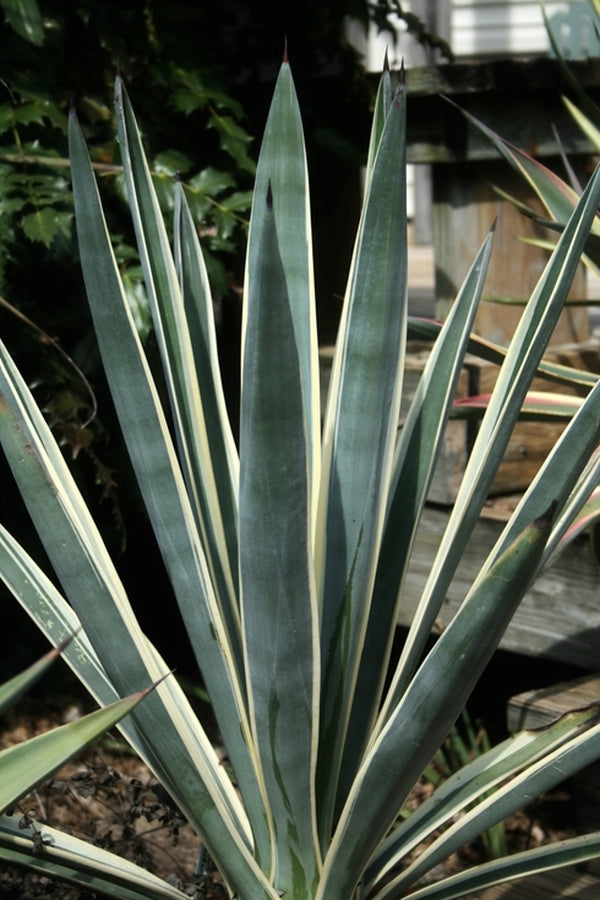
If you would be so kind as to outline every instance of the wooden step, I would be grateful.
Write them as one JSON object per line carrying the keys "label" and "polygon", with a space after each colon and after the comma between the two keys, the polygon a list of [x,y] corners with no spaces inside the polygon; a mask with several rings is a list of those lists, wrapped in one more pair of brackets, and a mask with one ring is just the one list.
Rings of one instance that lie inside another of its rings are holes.
{"label": "wooden step", "polygon": [[555,900],[555,898],[576,898],[576,900],[598,900],[600,896],[600,875],[595,871],[580,870],[576,867],[565,867],[517,881],[505,883],[478,893],[464,895],[475,900]]}
{"label": "wooden step", "polygon": [[536,729],[550,724],[568,712],[585,708],[600,703],[600,674],[592,674],[578,679],[560,683],[549,687],[524,692],[511,698],[508,704],[507,715],[507,723],[509,731],[513,732],[527,728]]}
{"label": "wooden step", "polygon": [[[508,701],[507,716],[508,731],[514,732],[524,729],[545,727],[555,721],[565,713],[600,704],[600,675],[593,674],[572,681],[564,682],[547,688],[527,691],[513,697]],[[571,778],[570,782],[574,803],[576,828],[581,833],[600,830],[600,759],[582,769]]]}

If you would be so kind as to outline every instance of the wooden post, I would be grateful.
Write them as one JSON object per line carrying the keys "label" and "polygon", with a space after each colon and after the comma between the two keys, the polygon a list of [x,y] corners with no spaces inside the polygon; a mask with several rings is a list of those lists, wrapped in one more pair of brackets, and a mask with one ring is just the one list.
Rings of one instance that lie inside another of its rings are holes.
{"label": "wooden post", "polygon": [[[509,298],[523,301],[529,298],[548,261],[548,251],[522,243],[524,239],[548,238],[547,231],[517,211],[511,203],[499,197],[492,188],[498,187],[539,209],[539,204],[520,177],[502,160],[474,160],[469,162],[434,165],[433,170],[433,238],[435,249],[436,316],[441,319],[445,317],[480,246],[494,221],[496,225],[492,255],[482,301],[477,313],[474,330],[485,338],[505,346],[511,338],[522,313],[522,307],[493,302],[493,298]],[[557,345],[581,342],[588,337],[588,315],[586,306],[574,306],[562,313],[551,343]],[[569,297],[576,299],[586,299],[585,273],[582,264],[578,268]]]}
{"label": "wooden post", "polygon": [[[494,194],[493,183],[525,202],[531,201],[531,192],[479,130],[469,124],[458,107],[465,108],[504,138],[552,167],[556,164],[559,150],[552,126],[557,128],[562,147],[572,162],[586,165],[594,149],[569,115],[560,98],[566,86],[558,61],[548,58],[526,60],[500,60],[478,63],[465,63],[409,69],[406,78],[408,94],[408,161],[433,165],[433,227],[436,268],[436,314],[442,319],[493,221],[497,218],[497,230],[486,294],[528,298],[547,260],[547,252],[522,245],[519,236],[539,236],[544,231],[515,211],[511,204]],[[479,314],[475,329],[485,336],[505,345],[510,339],[521,310],[485,303]],[[552,343],[561,344],[585,340],[588,332],[586,308],[580,306],[564,313]],[[594,100],[600,95],[600,58],[570,62],[573,74]],[[585,280],[582,273],[576,276],[571,297],[585,299]]]}

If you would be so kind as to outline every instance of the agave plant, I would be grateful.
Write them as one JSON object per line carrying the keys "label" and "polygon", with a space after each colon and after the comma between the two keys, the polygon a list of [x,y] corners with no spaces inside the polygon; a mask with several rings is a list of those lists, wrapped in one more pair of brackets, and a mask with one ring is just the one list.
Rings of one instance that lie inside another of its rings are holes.
{"label": "agave plant", "polygon": [[[591,177],[522,316],[481,423],[452,514],[399,659],[391,656],[396,616],[410,554],[438,455],[490,256],[493,234],[487,236],[435,342],[403,428],[398,429],[406,335],[405,89],[384,71],[376,100],[364,195],[323,421],[321,416],[307,165],[299,109],[287,58],[280,70],[260,152],[249,233],[244,293],[241,410],[239,452],[226,413],[219,373],[209,285],[197,236],[179,185],[175,184],[175,248],[169,246],[130,101],[120,79],[116,83],[117,120],[127,189],[161,356],[167,410],[135,328],[112,253],[93,172],[75,113],[70,120],[70,151],[80,255],[97,337],[123,433],[182,617],[219,724],[230,765],[224,766],[174,678],[166,677],[119,727],[183,812],[219,868],[230,896],[251,900],[338,900],[458,897],[481,886],[598,854],[600,834],[571,839],[566,845],[493,862],[428,885],[425,878],[441,859],[600,754],[600,728],[596,709],[573,713],[545,731],[519,734],[468,763],[404,822],[397,818],[411,789],[452,728],[526,589],[569,531],[599,478],[600,388],[594,382],[488,558],[455,618],[427,653],[428,636],[485,498],[568,291],[600,199],[600,172]],[[0,433],[5,452],[61,585],[59,591],[5,528],[0,531],[0,569],[9,588],[54,643],[79,627],[82,639],[64,655],[82,681],[102,705],[167,675],[170,667],[140,628],[115,568],[52,435],[4,347],[0,360]],[[58,832],[43,855],[46,871],[107,875],[112,864],[93,847],[73,849]],[[102,886],[109,897],[141,896],[114,859],[121,881]],[[8,816],[1,819],[0,858],[10,852],[17,831]],[[182,892],[164,883],[143,896],[183,898]]]}
{"label": "agave plant", "polygon": [[[463,111],[467,119],[489,139],[508,163],[536,195],[544,208],[543,215],[527,204],[496,187],[498,195],[508,200],[526,216],[553,231],[562,231],[577,202],[582,191],[578,178],[560,146],[560,135],[555,131],[567,176],[566,182],[559,175],[521,149],[512,145],[475,117]],[[541,10],[551,46],[556,57],[565,83],[577,99],[576,104],[565,95],[562,99],[568,112],[596,152],[600,152],[600,109],[580,85],[562,54],[543,0],[540,1]],[[583,260],[596,277],[600,277],[600,217],[596,216],[591,226],[584,250]],[[597,56],[600,49],[600,0],[588,0],[588,12],[591,26],[590,37],[594,34],[596,44],[589,55]],[[554,245],[552,241],[541,238],[526,238],[525,242],[552,250]],[[522,304],[522,298],[493,298],[498,302]],[[593,300],[568,300],[570,305],[584,304],[592,306]]]}

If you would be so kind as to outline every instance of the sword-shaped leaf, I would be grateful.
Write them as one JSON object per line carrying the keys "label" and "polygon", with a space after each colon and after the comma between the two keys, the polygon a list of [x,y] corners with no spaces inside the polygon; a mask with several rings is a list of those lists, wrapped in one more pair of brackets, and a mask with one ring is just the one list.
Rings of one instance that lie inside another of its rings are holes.
{"label": "sword-shaped leaf", "polygon": [[317,606],[312,565],[311,510],[308,438],[298,351],[284,267],[279,250],[275,207],[269,191],[261,212],[255,199],[254,224],[257,247],[256,256],[250,260],[241,408],[240,569],[245,660],[254,739],[260,757],[273,824],[275,852],[273,882],[277,889],[299,898],[312,896],[319,875],[314,782],[317,743],[319,656]]}
{"label": "sword-shaped leaf", "polygon": [[0,751],[0,813],[4,812],[43,781],[48,778],[73,756],[101,735],[115,726],[120,719],[132,712],[136,705],[149,694],[149,688],[78,719]]}
{"label": "sword-shaped leaf", "polygon": [[506,449],[524,399],[558,319],[600,200],[600,167],[598,167],[585,189],[524,311],[499,373],[490,402],[480,425],[447,526],[421,597],[380,717],[381,728],[412,677],[468,539],[476,523]]}
{"label": "sword-shaped leaf", "polygon": [[[432,837],[440,830],[459,818],[475,803],[499,785],[564,745],[573,738],[584,734],[594,736],[592,726],[597,723],[598,709],[591,708],[566,714],[547,728],[520,732],[472,760],[446,780],[409,815],[407,819],[396,827],[377,852],[366,874],[366,887],[369,894],[377,892],[377,885],[389,887],[389,875],[423,842],[432,843]],[[558,772],[555,777],[562,778]]]}
{"label": "sword-shaped leaf", "polygon": [[[251,217],[246,262],[246,293],[251,272],[254,268],[260,242],[259,232],[265,198],[270,186],[277,225],[279,251],[284,271],[298,350],[308,445],[308,459],[313,531],[320,467],[321,445],[321,421],[316,312],[314,285],[310,199],[303,129],[295,88],[289,64],[286,56],[279,72],[261,145],[254,188],[253,212]],[[243,310],[243,333],[246,329],[248,308],[246,303]]]}
{"label": "sword-shaped leaf", "polygon": [[401,593],[401,586],[439,454],[471,330],[488,268],[493,234],[489,233],[453,305],[445,324],[433,346],[399,437],[395,453],[393,477],[390,485],[387,518],[380,552],[368,627],[362,654],[338,795],[343,802],[372,728],[381,698],[388,667]]}
{"label": "sword-shaped leaf", "polygon": [[[123,857],[51,827],[34,825],[36,832],[19,828],[20,816],[0,816],[0,859],[7,865],[13,864],[47,877],[79,886],[87,891],[92,890],[116,900],[189,900],[189,895]],[[32,838],[38,834],[43,851],[34,855]]]}
{"label": "sword-shaped leaf", "polygon": [[323,467],[315,563],[322,610],[321,635],[322,642],[321,733],[317,781],[321,838],[326,844],[333,820],[339,773],[368,616],[387,501],[399,413],[405,343],[406,313],[406,193],[405,170],[405,91],[401,84],[393,99],[379,143],[355,245],[333,365],[323,439]]}
{"label": "sword-shaped leaf", "polygon": [[[168,391],[181,468],[186,483],[190,507],[196,519],[213,586],[229,626],[229,642],[239,664],[239,625],[235,587],[237,574],[235,569],[237,544],[231,527],[235,520],[235,503],[237,471],[233,441],[225,409],[218,409],[218,439],[210,435],[196,365],[200,343],[205,342],[206,350],[214,358],[202,360],[204,381],[218,372],[215,340],[209,340],[209,328],[195,332],[196,317],[187,318],[185,305],[159,204],[153,186],[141,139],[129,99],[121,81],[117,77],[115,94],[121,153],[125,174],[129,201],[162,363],[162,371]],[[215,386],[211,398],[222,403],[222,396]],[[204,280],[198,287],[206,289],[208,284]],[[188,293],[187,304],[195,303]],[[217,463],[215,454],[222,455]]]}
{"label": "sword-shaped leaf", "polygon": [[[531,524],[503,554],[483,579],[476,580],[460,610],[422,663],[384,727],[374,739],[366,754],[349,794],[326,858],[316,900],[350,895],[351,886],[357,882],[366,863],[395,820],[398,810],[426,765],[449,732],[472,689],[496,648],[532,576],[549,534],[553,510],[549,510],[545,516]],[[507,579],[511,585],[511,595],[507,596],[506,587]],[[359,824],[369,821],[368,830]]]}

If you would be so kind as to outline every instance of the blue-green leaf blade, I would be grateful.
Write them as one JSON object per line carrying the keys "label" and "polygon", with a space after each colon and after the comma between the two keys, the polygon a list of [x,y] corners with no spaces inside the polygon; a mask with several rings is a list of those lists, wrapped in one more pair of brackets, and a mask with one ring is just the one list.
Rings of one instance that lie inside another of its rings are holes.
{"label": "blue-green leaf blade", "polygon": [[58,727],[0,751],[0,770],[2,774],[0,781],[0,813],[4,811],[59,769],[63,764],[97,738],[117,724],[121,718],[132,712],[135,707],[147,694],[146,690],[119,701],[112,705],[98,710],[74,721]]}
{"label": "blue-green leaf blade", "polygon": [[323,465],[315,564],[322,611],[322,676],[321,731],[318,784],[321,838],[326,844],[336,804],[335,793],[375,575],[376,558],[384,520],[399,413],[405,341],[406,309],[405,94],[401,85],[394,98],[380,140],[357,237],[333,365],[323,439]]}
{"label": "blue-green leaf blade", "polygon": [[0,714],[4,712],[9,706],[13,704],[25,693],[40,679],[44,676],[60,654],[58,650],[53,649],[24,670],[3,683],[0,687]]}
{"label": "blue-green leaf blade", "polygon": [[49,878],[76,885],[88,891],[93,890],[116,900],[189,900],[189,895],[123,857],[49,826],[35,826],[42,842],[43,853],[33,854],[33,832],[19,827],[22,816],[1,815],[0,820],[0,860],[7,865],[16,865]]}
{"label": "blue-green leaf blade", "polygon": [[311,896],[319,874],[314,783],[318,712],[318,615],[312,567],[311,508],[308,459],[309,453],[299,357],[284,268],[277,239],[276,216],[268,195],[261,208],[253,210],[258,250],[249,264],[248,318],[245,335],[240,444],[241,458],[240,499],[240,569],[245,658],[254,735],[262,766],[274,832],[274,886],[297,897]]}
{"label": "blue-green leaf blade", "polygon": [[239,462],[230,425],[221,379],[212,298],[208,276],[195,224],[192,218],[182,187],[178,182],[176,186],[175,203],[174,252],[186,318],[190,331],[196,373],[206,427],[207,450],[213,466],[228,556],[228,567],[233,579],[233,593],[225,609],[231,635],[239,628],[237,603],[238,593],[237,577],[238,537],[238,498]]}
{"label": "blue-green leaf blade", "polygon": [[297,97],[289,63],[284,60],[279,72],[261,145],[254,188],[254,200],[248,242],[246,283],[258,249],[258,229],[256,215],[261,218],[261,211],[270,183],[278,231],[278,244],[284,270],[298,349],[308,440],[308,463],[314,516],[316,512],[316,496],[320,466],[320,450],[321,422],[316,314],[312,250],[312,232],[309,189],[303,129]]}
{"label": "blue-green leaf blade", "polygon": [[388,884],[390,872],[397,871],[404,860],[408,859],[416,847],[426,842],[430,846],[436,834],[460,817],[477,801],[498,786],[538,761],[547,759],[549,755],[575,737],[588,733],[597,720],[597,709],[589,708],[568,713],[546,728],[522,731],[512,736],[471,760],[445,780],[391,833],[378,850],[369,867],[366,878],[367,892],[376,893],[376,885]]}
{"label": "blue-green leaf blade", "polygon": [[459,293],[443,328],[431,351],[396,447],[393,476],[390,485],[387,518],[380,552],[368,627],[363,649],[346,749],[345,768],[342,773],[341,795],[345,796],[378,709],[389,660],[403,577],[417,531],[421,511],[425,502],[442,442],[475,315],[488,268],[493,234],[489,234],[484,242]]}
{"label": "blue-green leaf blade", "polygon": [[[534,523],[506,550],[484,579],[475,582],[462,607],[423,662],[382,731],[373,740],[351,789],[326,861],[317,900],[324,900],[328,895],[345,896],[360,878],[371,855],[394,821],[403,802],[425,766],[445,738],[498,643],[532,577],[550,531],[551,516],[550,512]],[[367,830],[360,826],[365,820],[371,824]],[[506,583],[511,585],[510,597],[506,591]]]}
{"label": "blue-green leaf blade", "polygon": [[[196,361],[184,303],[166,230],[143,149],[141,137],[129,99],[121,80],[116,78],[115,99],[121,151],[129,201],[167,389],[181,466],[192,510],[196,519],[211,577],[223,606],[225,618],[231,623],[229,639],[239,664],[239,625],[235,585],[236,577],[232,554],[232,537],[223,520],[223,509],[231,516],[231,506],[235,501],[237,470],[233,441],[226,412],[222,409],[218,421],[226,451],[226,465],[220,464],[219,479],[215,473],[215,461],[211,453],[214,448],[207,432],[207,422],[196,369]],[[218,377],[218,366],[215,359],[207,372]],[[216,355],[216,343],[211,342],[207,349]],[[223,400],[216,387],[213,396]]]}
{"label": "blue-green leaf blade", "polygon": [[465,543],[476,524],[507,446],[526,394],[544,353],[563,307],[600,200],[600,166],[593,174],[536,286],[521,318],[498,375],[491,399],[478,431],[448,523],[421,597],[380,717],[381,726],[400,698],[415,669],[462,554]]}

